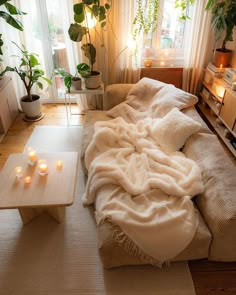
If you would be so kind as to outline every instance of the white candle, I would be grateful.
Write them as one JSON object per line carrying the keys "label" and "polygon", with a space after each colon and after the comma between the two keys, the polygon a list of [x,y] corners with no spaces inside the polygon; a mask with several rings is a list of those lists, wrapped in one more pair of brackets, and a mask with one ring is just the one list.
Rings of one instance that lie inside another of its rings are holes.
{"label": "white candle", "polygon": [[58,170],[62,169],[62,161],[60,160],[58,160],[56,165]]}
{"label": "white candle", "polygon": [[47,174],[48,172],[48,166],[46,161],[44,160],[40,160],[38,166],[38,168],[39,174],[43,176]]}
{"label": "white candle", "polygon": [[23,167],[19,166],[18,165],[15,169],[16,177],[20,178],[21,177],[23,176]]}
{"label": "white candle", "polygon": [[30,184],[31,182],[31,176],[26,176],[24,179],[25,184]]}
{"label": "white candle", "polygon": [[28,154],[28,158],[30,166],[31,165],[35,165],[37,161],[37,156],[36,152],[33,148],[29,147],[27,150]]}

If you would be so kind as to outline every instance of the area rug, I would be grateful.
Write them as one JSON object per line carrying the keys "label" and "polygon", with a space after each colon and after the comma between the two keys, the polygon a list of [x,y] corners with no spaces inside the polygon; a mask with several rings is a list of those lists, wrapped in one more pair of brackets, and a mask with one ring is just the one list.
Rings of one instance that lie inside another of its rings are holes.
{"label": "area rug", "polygon": [[[97,242],[96,226],[92,210],[82,207],[81,196],[84,191],[85,179],[81,167],[79,169],[75,203],[66,209],[66,215],[64,224],[58,224],[47,215],[41,215],[24,227],[16,210],[0,210],[0,295],[98,295],[102,294],[111,295],[135,295],[139,294],[152,295],[194,295],[195,291],[188,266],[186,262],[174,263],[161,269],[150,266],[129,266],[106,270],[102,266],[99,258]],[[35,128],[27,145],[33,146],[39,151],[57,152],[79,150],[83,131],[83,127],[66,127],[40,126]]]}

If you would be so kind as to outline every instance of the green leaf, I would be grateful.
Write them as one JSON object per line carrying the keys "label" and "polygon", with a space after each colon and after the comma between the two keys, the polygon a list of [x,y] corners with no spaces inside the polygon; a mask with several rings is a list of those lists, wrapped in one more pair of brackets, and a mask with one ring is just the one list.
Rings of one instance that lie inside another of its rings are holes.
{"label": "green leaf", "polygon": [[21,31],[23,31],[23,27],[22,23],[18,20],[14,18],[9,14],[7,12],[1,11],[0,12],[0,17],[4,18],[7,23],[13,27]]}
{"label": "green leaf", "polygon": [[101,28],[104,28],[106,25],[106,21],[105,21],[101,23]]}
{"label": "green leaf", "polygon": [[97,5],[93,5],[92,10],[92,12],[94,16],[98,16],[99,12],[99,6]]}
{"label": "green leaf", "polygon": [[84,12],[83,6],[84,7],[83,3],[78,3],[73,6],[74,13],[80,15],[81,13],[85,13]]}
{"label": "green leaf", "polygon": [[43,84],[41,82],[37,82],[37,86],[41,89],[43,89]]}
{"label": "green leaf", "polygon": [[84,51],[84,55],[89,59],[91,65],[93,65],[96,61],[96,48],[92,45],[94,44],[87,43],[85,44],[80,48]]}
{"label": "green leaf", "polygon": [[11,15],[25,15],[28,14],[24,12],[19,9],[13,5],[9,3],[5,3],[5,6],[8,11]]}
{"label": "green leaf", "polygon": [[105,6],[100,6],[99,11],[99,22],[104,21],[102,20],[106,19],[106,11],[104,7]]}
{"label": "green leaf", "polygon": [[71,24],[68,31],[69,35],[71,40],[76,42],[80,42],[85,34],[86,34],[86,28],[76,23],[72,24]]}
{"label": "green leaf", "polygon": [[72,77],[69,75],[65,77],[64,80],[64,84],[69,92],[70,92],[71,85],[71,81]]}
{"label": "green leaf", "polygon": [[40,62],[39,64],[38,59],[33,55],[35,54],[30,54],[30,58],[29,58],[31,66],[34,67],[38,65],[40,65]]}
{"label": "green leaf", "polygon": [[82,14],[74,14],[74,21],[77,23],[82,23],[84,21],[85,17],[84,13],[80,13]]}
{"label": "green leaf", "polygon": [[13,72],[16,70],[14,68],[7,66],[0,74],[0,76],[2,76],[7,72]]}
{"label": "green leaf", "polygon": [[110,9],[110,6],[107,2],[105,5],[106,10]]}
{"label": "green leaf", "polygon": [[89,78],[87,77],[91,76],[91,68],[86,63],[82,63],[78,65],[77,66],[77,70],[81,77],[85,78]]}

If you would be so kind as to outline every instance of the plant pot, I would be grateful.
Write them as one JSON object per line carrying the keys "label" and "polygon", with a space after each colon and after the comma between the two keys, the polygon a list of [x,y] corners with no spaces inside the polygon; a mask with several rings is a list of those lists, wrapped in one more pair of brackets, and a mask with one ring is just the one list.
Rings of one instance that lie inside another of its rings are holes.
{"label": "plant pot", "polygon": [[214,60],[213,62],[216,67],[220,67],[222,65],[223,68],[227,67],[229,64],[229,60],[231,56],[232,52],[232,50],[227,49],[226,48],[223,52],[221,48],[219,48],[215,50],[214,56]]}
{"label": "plant pot", "polygon": [[28,119],[32,121],[37,120],[42,117],[41,108],[41,101],[40,96],[33,94],[32,96],[33,100],[32,101],[28,101],[28,96],[23,96],[20,100],[20,104],[23,111],[25,113],[26,119]]}
{"label": "plant pot", "polygon": [[90,77],[85,79],[85,84],[86,88],[90,89],[94,89],[99,88],[102,82],[102,73],[98,71],[92,71]]}
{"label": "plant pot", "polygon": [[71,88],[74,90],[81,90],[81,79],[79,78],[72,78],[71,83]]}

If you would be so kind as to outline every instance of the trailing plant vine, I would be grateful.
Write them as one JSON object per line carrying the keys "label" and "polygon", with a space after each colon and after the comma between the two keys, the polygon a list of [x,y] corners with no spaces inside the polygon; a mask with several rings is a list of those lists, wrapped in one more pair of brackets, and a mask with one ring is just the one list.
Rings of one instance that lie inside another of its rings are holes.
{"label": "trailing plant vine", "polygon": [[157,29],[158,23],[159,0],[136,0],[136,2],[137,8],[135,17],[133,21],[133,30],[132,32],[133,38],[136,42],[140,33],[142,32],[146,34],[153,32]]}
{"label": "trailing plant vine", "polygon": [[180,13],[179,20],[183,21],[187,21],[185,20],[190,19],[189,14],[189,7],[194,4],[195,0],[175,0],[175,4],[174,4],[176,9],[180,9]]}

